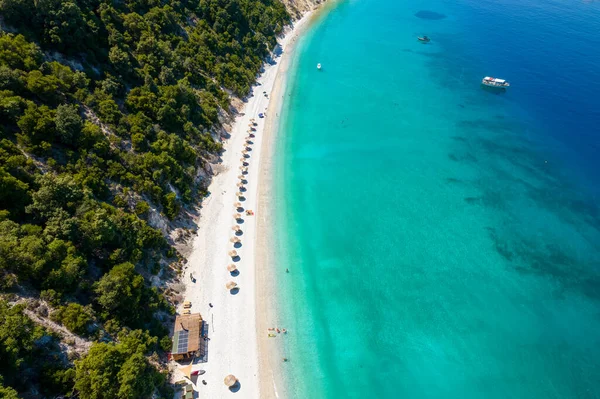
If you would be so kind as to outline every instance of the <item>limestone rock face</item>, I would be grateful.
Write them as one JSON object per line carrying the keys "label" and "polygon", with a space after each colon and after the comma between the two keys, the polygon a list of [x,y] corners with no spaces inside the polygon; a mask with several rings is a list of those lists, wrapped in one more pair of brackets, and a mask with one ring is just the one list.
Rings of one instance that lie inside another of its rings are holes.
{"label": "limestone rock face", "polygon": [[281,0],[294,20],[301,19],[302,14],[313,9],[317,6],[326,0]]}

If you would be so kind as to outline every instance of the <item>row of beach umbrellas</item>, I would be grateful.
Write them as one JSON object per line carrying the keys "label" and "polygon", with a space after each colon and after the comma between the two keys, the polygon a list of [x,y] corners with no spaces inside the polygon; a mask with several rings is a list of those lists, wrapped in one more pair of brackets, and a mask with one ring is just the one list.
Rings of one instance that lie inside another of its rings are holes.
{"label": "row of beach umbrellas", "polygon": [[[255,126],[257,125],[254,118],[251,117],[248,132],[249,134],[246,138],[245,149],[241,152],[245,155],[240,160],[242,164],[240,167],[241,174],[237,177],[240,181],[237,185],[238,188],[242,189],[247,182],[245,175],[248,175],[248,165],[247,158],[249,158],[248,152],[252,149],[249,147],[253,144],[251,140],[254,136],[253,131],[256,131]],[[234,386],[238,383],[238,380],[232,373],[224,378],[224,384],[230,388]],[[227,290],[232,290],[237,287],[237,283],[233,281],[229,281],[226,285]],[[237,270],[237,266],[233,263],[227,266],[228,272],[233,272]],[[236,211],[243,210],[243,206],[239,201],[233,204]],[[241,233],[241,227],[236,223],[232,228],[235,234]],[[241,241],[236,235],[229,240],[235,245],[241,242]],[[238,256],[237,251],[234,249],[229,252],[229,255],[232,259]],[[234,220],[239,221],[243,216],[239,213],[234,213]],[[243,196],[241,189],[237,194],[238,198]]]}
{"label": "row of beach umbrellas", "polygon": [[[254,118],[251,118],[248,127],[248,135],[245,139],[244,149],[242,151],[242,157],[239,159],[241,164],[239,168],[241,173],[238,176],[239,181],[236,185],[238,188],[236,195],[240,199],[244,197],[245,186],[247,183],[246,176],[248,173],[249,160],[252,142],[257,124]],[[226,285],[226,290],[231,290],[237,287],[237,283],[233,281],[229,281]],[[230,273],[237,271],[237,267],[234,263],[227,265],[227,269]],[[241,243],[241,239],[235,236],[230,239],[230,241],[234,246]],[[232,229],[236,235],[242,232],[241,227],[236,223],[232,228]],[[233,249],[227,254],[233,259],[239,256],[237,250]],[[241,202],[236,202],[234,205],[235,211],[244,210]],[[232,215],[236,222],[242,220],[242,215],[237,212]],[[229,377],[236,378],[230,374],[225,381],[226,385]],[[233,381],[230,386],[234,384],[236,380],[231,380]]]}

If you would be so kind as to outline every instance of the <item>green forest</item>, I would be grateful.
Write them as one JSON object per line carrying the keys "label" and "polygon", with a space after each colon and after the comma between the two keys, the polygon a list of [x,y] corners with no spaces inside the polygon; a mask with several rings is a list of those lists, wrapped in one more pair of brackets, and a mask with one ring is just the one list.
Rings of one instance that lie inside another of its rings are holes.
{"label": "green forest", "polygon": [[0,0],[0,398],[75,397],[85,399],[173,397],[164,367],[165,351],[170,348],[169,325],[175,310],[166,297],[164,289],[150,284],[150,275],[168,279],[180,258],[166,235],[149,224],[151,212],[166,220],[181,218],[184,209],[198,204],[205,194],[206,182],[198,177],[207,157],[221,153],[221,144],[215,137],[222,115],[229,113],[231,96],[245,97],[290,17],[280,0]]}

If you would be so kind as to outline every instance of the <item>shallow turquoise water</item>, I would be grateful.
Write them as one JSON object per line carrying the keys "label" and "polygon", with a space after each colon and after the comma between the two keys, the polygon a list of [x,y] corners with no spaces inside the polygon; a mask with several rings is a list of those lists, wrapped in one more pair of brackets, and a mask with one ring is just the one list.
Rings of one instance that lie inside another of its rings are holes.
{"label": "shallow turquoise water", "polygon": [[[341,2],[321,19],[299,45],[287,91],[276,157],[277,246],[281,252],[281,276],[284,324],[291,331],[284,339],[290,387],[295,398],[600,398],[600,210],[597,196],[600,179],[600,104],[596,98],[600,88],[600,9],[599,3],[484,1],[353,0]],[[502,96],[479,88],[480,77],[491,74],[506,78],[514,85]],[[420,18],[414,14],[424,10],[439,13],[442,19]],[[415,36],[426,34],[434,39],[429,45],[418,43]]]}

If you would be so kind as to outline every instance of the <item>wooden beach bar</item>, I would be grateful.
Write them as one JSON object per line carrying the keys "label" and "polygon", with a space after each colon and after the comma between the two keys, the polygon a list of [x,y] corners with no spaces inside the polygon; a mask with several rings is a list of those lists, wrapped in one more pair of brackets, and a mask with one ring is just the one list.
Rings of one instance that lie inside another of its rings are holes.
{"label": "wooden beach bar", "polygon": [[172,358],[176,361],[192,358],[200,348],[201,342],[201,336],[203,320],[199,313],[189,314],[177,315],[175,323],[172,348],[171,353]]}

